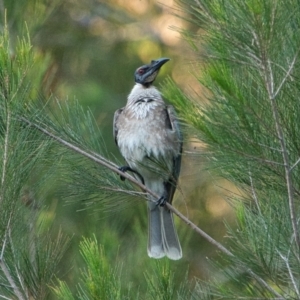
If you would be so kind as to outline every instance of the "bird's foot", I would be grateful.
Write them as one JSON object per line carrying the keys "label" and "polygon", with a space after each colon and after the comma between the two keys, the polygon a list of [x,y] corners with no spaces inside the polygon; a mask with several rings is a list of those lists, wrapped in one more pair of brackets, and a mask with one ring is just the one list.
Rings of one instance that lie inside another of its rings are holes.
{"label": "bird's foot", "polygon": [[[139,178],[143,185],[145,184],[144,179],[140,173],[132,169],[131,167],[127,166],[122,166],[118,168],[118,169],[124,173],[129,171],[136,174]],[[121,175],[120,174],[120,178],[123,182],[125,179],[125,177]]]}
{"label": "bird's foot", "polygon": [[[120,171],[124,173],[128,171],[132,171],[132,169],[128,166],[122,166],[118,168]],[[120,179],[123,181],[125,181],[125,177],[121,175],[120,174]]]}
{"label": "bird's foot", "polygon": [[161,207],[165,206],[165,205],[167,201],[167,198],[164,194],[163,196],[159,198],[156,202],[156,206],[161,206]]}
{"label": "bird's foot", "polygon": [[168,192],[169,190],[166,182],[164,182],[164,190],[163,194],[156,202],[156,206],[161,206],[161,207],[165,206],[165,205],[169,198],[169,194]]}

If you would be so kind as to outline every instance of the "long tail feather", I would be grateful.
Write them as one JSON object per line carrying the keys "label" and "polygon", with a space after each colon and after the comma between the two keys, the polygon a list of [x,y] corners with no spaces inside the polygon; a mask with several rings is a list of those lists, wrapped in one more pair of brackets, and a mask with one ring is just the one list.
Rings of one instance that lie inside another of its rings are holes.
{"label": "long tail feather", "polygon": [[157,258],[161,258],[165,256],[165,254],[162,237],[161,228],[161,218],[160,207],[159,207],[154,203],[149,202],[148,205],[148,223],[149,221],[148,228],[148,256],[150,257]]}
{"label": "long tail feather", "polygon": [[173,215],[167,208],[163,207],[161,209],[160,207],[161,213],[161,221],[162,229],[161,227],[163,245],[165,253],[169,259],[176,260],[182,258],[182,251],[179,240],[176,230],[175,225],[174,227]]}
{"label": "long tail feather", "polygon": [[176,230],[174,225],[173,216],[169,210],[164,207],[160,207],[152,203],[148,203],[148,218],[149,222],[148,231],[148,256],[154,258],[163,258],[166,254],[169,259],[176,260],[180,259],[182,256],[182,251]]}

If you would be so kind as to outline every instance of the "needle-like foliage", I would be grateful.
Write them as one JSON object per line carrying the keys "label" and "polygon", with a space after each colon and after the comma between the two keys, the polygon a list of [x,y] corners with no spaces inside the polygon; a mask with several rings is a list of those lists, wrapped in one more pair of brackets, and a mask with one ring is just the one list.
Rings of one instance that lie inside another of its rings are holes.
{"label": "needle-like foliage", "polygon": [[[165,83],[164,95],[173,102],[182,117],[191,127],[196,136],[204,143],[201,155],[206,157],[206,167],[217,176],[225,178],[235,184],[241,191],[240,197],[236,195],[230,200],[237,212],[237,228],[227,228],[232,254],[229,258],[230,267],[222,274],[222,280],[217,279],[211,284],[200,284],[198,290],[200,299],[299,299],[300,261],[299,205],[300,185],[299,119],[300,115],[299,89],[300,61],[300,37],[299,33],[300,7],[298,1],[251,0],[247,1],[199,0],[195,1],[183,0],[182,5],[193,15],[192,22],[202,29],[202,35],[186,34],[196,53],[197,63],[194,69],[205,94],[197,99],[190,99],[170,79]],[[264,283],[250,279],[246,269],[250,269],[257,275],[264,279]]]}
{"label": "needle-like foliage", "polygon": [[[197,283],[195,289],[189,289],[185,281],[181,287],[174,285],[175,275],[162,260],[152,273],[141,271],[148,288],[144,299],[236,299],[300,299],[300,241],[299,226],[300,164],[299,123],[300,107],[299,96],[300,6],[296,0],[231,0],[182,0],[182,5],[189,13],[200,35],[185,33],[195,52],[194,72],[205,94],[192,99],[169,78],[164,85],[164,94],[176,107],[182,119],[203,144],[201,155],[206,158],[206,167],[215,176],[230,180],[241,192],[229,199],[236,210],[237,228],[228,227],[228,244],[227,248],[212,238],[167,203],[166,206],[209,242],[220,250],[226,263],[226,269],[217,264],[216,278],[212,281]],[[58,299],[128,299],[134,294],[122,285],[121,269],[108,264],[106,252],[99,246],[95,237],[82,241],[80,249],[85,266],[81,274],[81,282],[71,288],[63,281],[52,281],[57,274],[56,268],[69,242],[60,232],[55,238],[43,219],[43,195],[55,177],[56,194],[81,203],[80,209],[91,207],[107,213],[130,204],[127,198],[145,200],[145,191],[157,197],[138,180],[127,173],[123,174],[118,168],[120,164],[108,152],[92,113],[83,109],[77,101],[50,99],[42,102],[32,85],[36,61],[28,38],[20,38],[12,56],[7,29],[0,37],[0,282],[0,296],[4,299],[47,299],[51,287]],[[102,236],[114,239],[112,232],[102,231]],[[120,174],[127,180],[121,181]],[[136,297],[140,296],[137,286]]]}
{"label": "needle-like foliage", "polygon": [[6,28],[4,32],[0,37],[0,120],[1,124],[0,141],[0,155],[1,159],[0,168],[0,297],[4,299],[28,299],[32,298],[39,299],[45,299],[49,293],[49,285],[54,276],[57,265],[61,258],[67,245],[67,241],[61,233],[57,238],[46,232],[39,232],[39,225],[37,221],[39,208],[42,204],[41,200],[38,205],[36,200],[39,196],[38,189],[35,183],[36,179],[33,174],[39,169],[38,164],[46,158],[51,156],[52,141],[48,138],[43,137],[28,126],[20,121],[20,117],[27,113],[32,97],[33,90],[29,83],[33,68],[33,54],[28,36],[18,41],[15,54],[11,56],[8,32]]}

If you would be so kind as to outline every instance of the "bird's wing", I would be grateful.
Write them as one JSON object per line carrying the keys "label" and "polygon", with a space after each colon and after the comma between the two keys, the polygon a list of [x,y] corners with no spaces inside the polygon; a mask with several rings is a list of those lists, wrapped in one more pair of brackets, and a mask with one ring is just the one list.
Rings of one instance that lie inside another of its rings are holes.
{"label": "bird's wing", "polygon": [[118,133],[118,120],[120,115],[123,111],[124,108],[123,108],[116,110],[114,114],[113,125],[113,133],[114,139],[117,145],[118,145],[117,139]]}
{"label": "bird's wing", "polygon": [[167,112],[167,116],[169,124],[171,128],[171,130],[175,131],[176,135],[177,140],[178,138],[179,147],[179,151],[178,155],[174,156],[173,159],[173,167],[171,176],[166,184],[166,187],[168,191],[168,202],[171,203],[175,192],[176,188],[177,181],[180,173],[181,163],[182,146],[183,144],[182,139],[182,135],[180,130],[179,121],[178,121],[174,107],[170,105],[169,104],[166,108]]}

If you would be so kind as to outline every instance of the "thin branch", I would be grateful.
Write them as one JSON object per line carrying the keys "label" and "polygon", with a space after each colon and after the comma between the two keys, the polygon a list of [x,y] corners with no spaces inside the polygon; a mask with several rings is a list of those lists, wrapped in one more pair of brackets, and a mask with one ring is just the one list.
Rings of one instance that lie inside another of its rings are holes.
{"label": "thin branch", "polygon": [[[9,241],[9,243],[13,257],[14,261],[18,261],[17,260],[15,253],[16,253],[11,233],[11,229],[8,225],[7,230],[7,234]],[[15,271],[17,275],[19,284],[21,285],[21,290],[25,291],[24,283],[21,277],[18,269],[18,265],[16,264],[13,266],[15,267]],[[29,297],[24,297],[27,298]]]}
{"label": "thin branch", "polygon": [[2,270],[9,283],[11,288],[12,288],[15,295],[19,300],[25,300],[25,299],[20,291],[18,287],[15,283],[14,280],[11,275],[3,259],[1,260],[0,261],[0,267]]}
{"label": "thin branch", "polygon": [[271,62],[268,58],[266,68],[263,70],[267,70],[268,74],[266,78],[270,80],[267,81],[268,94],[272,97],[270,98],[275,99],[274,94],[274,78],[272,69],[271,64]]}
{"label": "thin branch", "polygon": [[278,253],[282,259],[285,263],[289,273],[290,278],[294,287],[296,293],[299,299],[300,299],[300,295],[299,290],[297,285],[293,274],[288,261],[288,258],[283,256],[278,250]]}
{"label": "thin branch", "polygon": [[0,295],[0,297],[1,299],[12,300],[12,299],[2,295]]}
{"label": "thin branch", "polygon": [[[24,282],[23,281],[20,273],[17,267],[17,265],[15,265],[16,275],[17,273],[18,280],[24,292],[26,290],[24,286]],[[30,298],[28,296],[28,294],[26,298]]]}
{"label": "thin branch", "polygon": [[140,197],[148,195],[146,193],[142,192],[135,191],[125,190],[121,188],[106,187],[102,186],[104,187],[101,186],[101,189],[114,192],[124,193],[132,196],[136,196]]}
{"label": "thin branch", "polygon": [[252,196],[254,200],[258,210],[261,215],[261,211],[259,203],[256,192],[254,188],[254,186],[251,172],[249,169],[249,175],[251,188]]}
{"label": "thin branch", "polygon": [[10,224],[12,215],[12,211],[11,213],[7,224],[7,227],[5,231],[4,241],[2,247],[0,257],[0,261],[3,260],[4,252],[6,247],[8,234],[10,228]]}
{"label": "thin branch", "polygon": [[[295,237],[295,241],[298,248],[300,248],[300,243],[298,230],[296,216],[294,196],[294,191],[291,173],[290,170],[290,166],[287,147],[286,144],[282,128],[280,123],[280,119],[278,110],[276,102],[276,96],[274,92],[274,80],[270,60],[266,60],[264,63],[264,73],[263,75],[265,82],[268,95],[271,106],[273,117],[278,138],[282,152],[282,158],[285,172],[285,176],[287,188],[289,206],[291,222],[292,223],[293,233]],[[284,84],[285,80],[282,81]]]}
{"label": "thin branch", "polygon": [[269,160],[255,156],[251,155],[241,151],[237,150],[234,149],[228,146],[223,146],[225,150],[226,149],[227,149],[233,152],[243,156],[244,157],[254,159],[254,160],[262,162],[267,164],[277,166],[275,165],[283,166],[283,164],[278,162]]}
{"label": "thin branch", "polygon": [[5,188],[4,188],[6,173],[6,169],[8,157],[8,147],[9,137],[10,131],[9,133],[10,127],[10,123],[11,119],[10,112],[7,112],[6,125],[5,135],[4,142],[4,148],[2,165],[2,169],[1,186],[0,204],[1,206],[2,200],[3,202]]}
{"label": "thin branch", "polygon": [[287,72],[286,73],[286,74],[282,80],[273,96],[273,98],[277,98],[276,97],[282,88],[285,83],[287,79],[290,75],[295,65],[295,63],[300,51],[300,48],[299,48],[296,53],[293,59]]}
{"label": "thin branch", "polygon": [[300,158],[290,167],[289,172],[290,172],[299,164],[300,160]]}
{"label": "thin branch", "polygon": [[[68,148],[88,158],[94,162],[99,164],[105,167],[127,179],[140,188],[144,191],[151,195],[156,199],[159,199],[159,195],[157,195],[140,182],[130,175],[119,170],[117,166],[100,155],[92,152],[88,152],[53,134],[41,126],[26,119],[21,116],[20,120],[30,126],[37,129],[44,134],[49,137]],[[200,235],[217,248],[222,252],[230,257],[234,257],[234,254],[220,243],[214,239],[192,222],[169,203],[167,201],[166,206],[171,212],[179,217],[183,221]],[[244,270],[265,288],[276,296],[280,299],[284,299],[281,295],[270,286],[260,277],[251,270],[245,267],[244,266]],[[156,200],[149,200],[154,202]]]}

